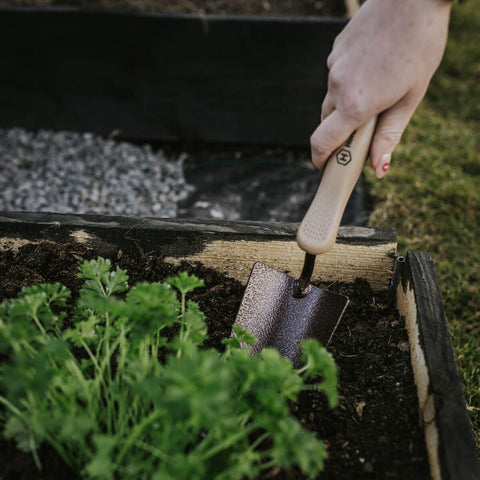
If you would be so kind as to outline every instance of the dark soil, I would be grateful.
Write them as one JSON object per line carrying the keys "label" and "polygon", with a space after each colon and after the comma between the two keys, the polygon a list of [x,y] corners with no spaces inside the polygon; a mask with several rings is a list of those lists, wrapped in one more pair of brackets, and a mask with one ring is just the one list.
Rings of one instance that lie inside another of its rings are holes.
{"label": "dark soil", "polygon": [[266,15],[344,16],[345,12],[344,0],[0,0],[0,5],[51,6],[76,6],[92,8],[154,12],[183,13],[230,14]]}
{"label": "dark soil", "polygon": [[[321,393],[306,392],[292,408],[292,412],[307,428],[316,432],[326,443],[330,457],[321,478],[330,480],[367,479],[398,479],[413,478],[417,480],[430,478],[422,431],[419,426],[416,390],[411,369],[407,335],[389,292],[374,294],[363,280],[351,285],[330,285],[329,289],[350,296],[351,303],[336,333],[330,349],[339,367],[339,382],[340,406],[333,410],[328,409]],[[207,315],[209,329],[209,346],[220,348],[220,340],[229,335],[244,290],[239,283],[199,264],[182,264],[179,268],[165,263],[159,258],[143,255],[138,252],[120,252],[111,262],[128,270],[131,285],[140,280],[160,281],[180,270],[192,272],[204,279],[206,286],[191,296]],[[16,295],[23,285],[59,281],[77,293],[81,284],[75,276],[79,260],[96,258],[96,252],[78,244],[60,246],[49,243],[23,246],[16,255],[9,251],[0,253],[0,301]],[[0,479],[5,480],[37,479],[42,480],[76,478],[62,463],[54,451],[45,447],[39,452],[45,471],[38,472],[31,456],[16,450],[14,443],[0,439]],[[300,473],[274,468],[264,474],[261,479],[288,480],[305,478]]]}

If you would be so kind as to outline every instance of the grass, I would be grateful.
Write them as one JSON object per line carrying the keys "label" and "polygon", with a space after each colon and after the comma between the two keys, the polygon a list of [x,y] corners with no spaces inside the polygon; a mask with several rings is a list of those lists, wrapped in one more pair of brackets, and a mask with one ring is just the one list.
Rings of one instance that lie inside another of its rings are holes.
{"label": "grass", "polygon": [[480,453],[480,217],[480,46],[477,36],[480,29],[480,0],[471,0],[465,4],[454,6],[447,49],[441,66],[434,77],[424,100],[417,110],[405,133],[401,144],[395,152],[389,173],[383,181],[376,181],[372,172],[365,172],[375,200],[375,208],[370,218],[370,224],[395,226],[399,240],[399,252],[404,255],[407,250],[424,250],[431,254],[435,262],[458,363],[463,380],[467,405],[471,418],[478,449]]}

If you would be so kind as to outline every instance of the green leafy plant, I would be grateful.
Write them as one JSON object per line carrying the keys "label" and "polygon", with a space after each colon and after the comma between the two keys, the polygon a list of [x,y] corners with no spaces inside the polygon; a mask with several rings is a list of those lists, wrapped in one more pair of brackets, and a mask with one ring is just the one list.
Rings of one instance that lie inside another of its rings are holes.
{"label": "green leafy plant", "polygon": [[[225,340],[225,352],[200,347],[208,334],[205,319],[197,304],[187,299],[188,294],[204,282],[183,272],[163,283],[138,283],[129,289],[127,273],[119,268],[112,270],[110,261],[100,258],[95,261],[86,261],[80,267],[79,277],[85,280],[73,312],[68,319],[65,310],[71,292],[59,284],[47,284],[24,288],[17,298],[5,301],[0,306],[0,400],[4,435],[15,440],[19,448],[32,453],[39,469],[42,465],[38,449],[42,441],[51,444],[67,464],[84,478],[101,479],[231,479],[254,478],[261,470],[275,465],[296,466],[313,478],[323,467],[326,453],[322,442],[305,429],[289,414],[288,401],[295,401],[301,390],[315,388],[323,390],[332,406],[336,404],[336,367],[330,355],[314,340],[304,341],[305,367],[295,371],[289,360],[268,348],[253,358],[239,342],[255,343],[247,331],[236,330],[236,336]],[[311,381],[304,384],[303,375]],[[311,383],[317,377],[321,382]]]}

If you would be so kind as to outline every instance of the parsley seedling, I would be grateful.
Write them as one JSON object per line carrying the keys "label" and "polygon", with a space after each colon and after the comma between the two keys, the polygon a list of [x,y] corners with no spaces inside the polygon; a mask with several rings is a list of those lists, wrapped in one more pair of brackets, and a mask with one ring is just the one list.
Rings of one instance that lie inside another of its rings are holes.
{"label": "parsley seedling", "polygon": [[224,340],[225,352],[201,347],[208,333],[205,318],[197,304],[187,299],[189,293],[204,284],[202,280],[184,273],[163,283],[139,283],[129,288],[127,273],[119,268],[112,270],[110,260],[100,259],[81,263],[79,274],[84,283],[72,315],[67,321],[65,308],[71,292],[60,284],[47,284],[24,288],[17,298],[5,301],[0,306],[0,402],[4,436],[15,440],[19,449],[31,452],[39,469],[42,465],[38,449],[41,442],[49,443],[72,469],[85,478],[102,480],[123,479],[217,479],[233,480],[256,477],[261,470],[277,465],[288,467],[296,466],[312,478],[323,468],[326,453],[322,442],[290,415],[287,401],[295,401],[302,390],[316,388],[323,390],[332,406],[336,404],[336,367],[331,357],[314,339],[303,342],[305,366],[298,370],[275,350],[267,348],[253,358],[239,341],[252,344],[256,341],[248,332],[236,330],[237,337]]}

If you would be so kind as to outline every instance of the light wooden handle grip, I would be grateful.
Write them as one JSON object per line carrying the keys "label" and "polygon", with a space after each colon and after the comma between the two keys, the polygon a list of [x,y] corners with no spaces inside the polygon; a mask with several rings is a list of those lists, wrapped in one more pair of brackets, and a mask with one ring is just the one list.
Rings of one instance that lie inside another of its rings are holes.
{"label": "light wooden handle grip", "polygon": [[340,223],[347,203],[364,167],[370,146],[376,123],[376,116],[353,133],[347,141],[330,156],[317,192],[297,232],[297,241],[301,249],[312,254],[317,255],[325,252],[332,248],[335,243]]}

